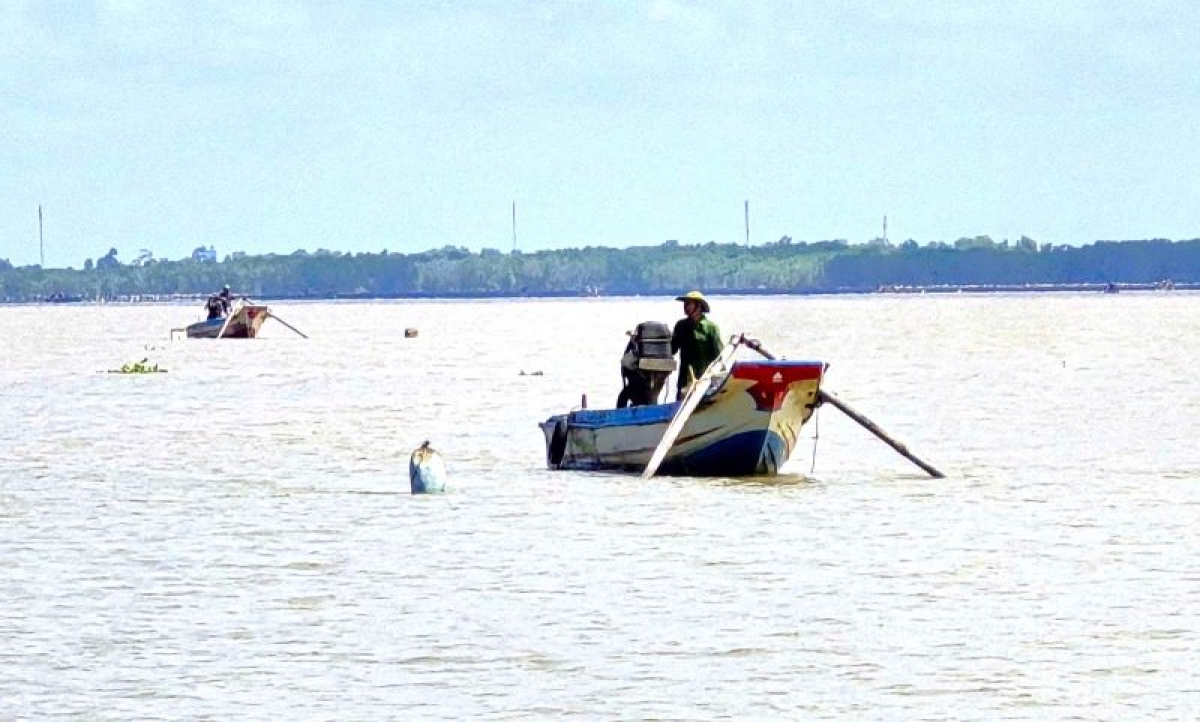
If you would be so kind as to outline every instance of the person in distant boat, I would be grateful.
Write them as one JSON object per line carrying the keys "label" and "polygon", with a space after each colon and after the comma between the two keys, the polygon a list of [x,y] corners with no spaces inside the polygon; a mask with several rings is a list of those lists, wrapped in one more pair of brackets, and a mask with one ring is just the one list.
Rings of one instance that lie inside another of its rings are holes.
{"label": "person in distant boat", "polygon": [[685,316],[676,323],[673,330],[671,342],[671,352],[679,354],[680,360],[677,384],[677,398],[681,398],[690,384],[701,376],[708,367],[720,354],[724,346],[718,326],[705,315],[710,312],[710,305],[699,291],[692,291],[675,299],[682,302]]}
{"label": "person in distant boat", "polygon": [[221,319],[225,314],[225,305],[218,293],[209,296],[206,302],[207,320]]}
{"label": "person in distant boat", "polygon": [[224,314],[227,315],[231,312],[232,308],[233,298],[229,284],[225,284],[218,296],[223,306]]}

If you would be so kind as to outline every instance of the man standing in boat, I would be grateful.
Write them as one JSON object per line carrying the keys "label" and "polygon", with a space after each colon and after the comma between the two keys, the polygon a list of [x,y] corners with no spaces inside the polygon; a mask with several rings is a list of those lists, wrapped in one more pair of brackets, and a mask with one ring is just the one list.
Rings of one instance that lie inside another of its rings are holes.
{"label": "man standing in boat", "polygon": [[679,353],[680,363],[677,384],[677,398],[681,398],[689,385],[701,376],[708,367],[720,354],[724,345],[717,325],[705,315],[710,311],[710,305],[699,291],[693,291],[674,299],[683,302],[685,317],[676,323],[673,330],[671,344],[672,353]]}
{"label": "man standing in boat", "polygon": [[228,284],[224,284],[222,291],[218,295],[224,310],[224,315],[228,315],[232,309],[233,299],[230,287]]}
{"label": "man standing in boat", "polygon": [[214,294],[209,296],[206,301],[205,306],[207,313],[207,320],[221,319],[225,314],[225,305],[219,294]]}

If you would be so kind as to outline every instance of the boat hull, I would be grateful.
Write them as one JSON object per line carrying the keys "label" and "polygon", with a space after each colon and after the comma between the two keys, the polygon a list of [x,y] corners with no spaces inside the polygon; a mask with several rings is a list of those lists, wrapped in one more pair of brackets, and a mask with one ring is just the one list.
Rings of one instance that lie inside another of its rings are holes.
{"label": "boat hull", "polygon": [[[825,363],[813,361],[760,361],[734,363],[727,375],[716,380],[667,453],[657,474],[736,477],[741,476],[769,476],[778,474],[794,450],[799,432],[815,410]],[[595,410],[582,409],[551,417],[539,425],[545,437],[548,466],[552,469],[642,471],[647,465],[679,405],[672,403],[619,409]]]}
{"label": "boat hull", "polygon": [[[255,338],[258,334],[259,330],[269,315],[269,310],[267,306],[246,304],[233,311],[233,317],[225,328],[226,318],[212,319],[191,324],[186,329],[187,338],[219,338],[241,338]],[[224,334],[220,333],[224,326]]]}

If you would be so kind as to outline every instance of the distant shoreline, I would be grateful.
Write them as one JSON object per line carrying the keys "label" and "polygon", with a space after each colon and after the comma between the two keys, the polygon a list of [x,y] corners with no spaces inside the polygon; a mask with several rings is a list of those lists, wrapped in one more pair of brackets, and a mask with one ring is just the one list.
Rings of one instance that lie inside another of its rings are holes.
{"label": "distant shoreline", "polygon": [[1125,291],[1157,291],[1196,290],[1200,289],[1200,283],[1180,283],[1165,281],[1156,283],[1082,283],[1060,284],[998,284],[994,285],[976,284],[957,284],[916,286],[882,285],[874,292],[881,293],[1041,293],[1064,292],[1090,292],[1109,293]]}
{"label": "distant shoreline", "polygon": [[785,296],[886,293],[1003,293],[1167,290],[1200,283],[1200,240],[1099,241],[1084,247],[1054,246],[1023,238],[1015,245],[982,237],[921,246],[911,241],[850,246],[844,240],[794,244],[788,238],[759,246],[711,243],[685,246],[677,243],[622,249],[592,247],[509,254],[487,249],[476,254],[452,245],[418,254],[305,252],[263,256],[231,255],[219,263],[192,259],[121,264],[112,253],[79,270],[32,267],[13,268],[0,258],[0,302],[166,301],[197,302],[226,285],[259,299],[306,300],[567,298],[595,296],[662,297],[698,289],[710,295]]}
{"label": "distant shoreline", "polygon": [[[874,288],[802,289],[735,289],[706,292],[711,296],[811,296],[882,294],[910,294],[1073,293],[1116,293],[1124,291],[1200,291],[1200,282],[1192,283],[1159,282],[1155,283],[984,284],[900,285],[884,284]],[[673,296],[673,291],[649,292],[607,295],[598,293],[551,293],[531,294],[493,293],[454,293],[284,295],[257,295],[252,297],[258,301],[418,300],[480,300],[576,298],[647,298]],[[65,297],[21,299],[0,299],[0,305],[143,304],[202,304],[209,294],[148,294],[135,296],[122,295],[107,299],[91,299],[80,297]]]}

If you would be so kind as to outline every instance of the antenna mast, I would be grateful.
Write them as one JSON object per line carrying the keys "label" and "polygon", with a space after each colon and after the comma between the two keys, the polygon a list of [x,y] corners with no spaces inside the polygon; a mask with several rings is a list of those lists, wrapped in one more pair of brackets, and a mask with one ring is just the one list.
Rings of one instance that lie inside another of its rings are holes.
{"label": "antenna mast", "polygon": [[515,199],[512,203],[512,231],[513,247],[513,251],[517,250],[516,221],[516,206]]}
{"label": "antenna mast", "polygon": [[749,212],[749,203],[747,199],[744,202],[745,230],[746,238],[746,246],[749,247],[750,245]]}
{"label": "antenna mast", "polygon": [[43,223],[43,216],[41,203],[39,206],[38,210],[39,222],[39,244],[40,264],[41,268],[45,269],[44,256]]}

